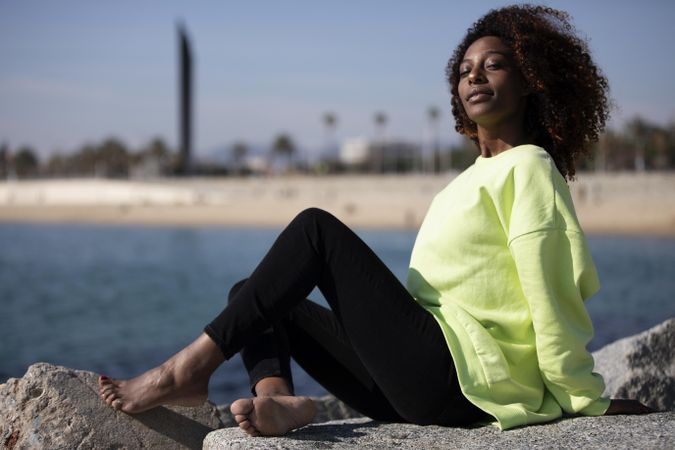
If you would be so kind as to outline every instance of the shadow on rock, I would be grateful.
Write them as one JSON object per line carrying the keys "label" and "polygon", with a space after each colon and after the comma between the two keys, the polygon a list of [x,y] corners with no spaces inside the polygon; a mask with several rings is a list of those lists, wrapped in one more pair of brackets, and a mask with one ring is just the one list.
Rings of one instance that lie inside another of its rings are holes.
{"label": "shadow on rock", "polygon": [[186,416],[173,411],[164,407],[159,407],[136,415],[130,416],[148,428],[174,441],[179,445],[192,449],[198,450],[202,448],[202,442],[206,435],[214,429]]}

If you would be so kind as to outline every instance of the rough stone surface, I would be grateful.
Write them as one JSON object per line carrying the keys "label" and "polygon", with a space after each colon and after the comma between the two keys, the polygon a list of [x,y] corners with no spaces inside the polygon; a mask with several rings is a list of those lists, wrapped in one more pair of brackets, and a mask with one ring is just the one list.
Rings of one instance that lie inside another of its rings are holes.
{"label": "rough stone surface", "polygon": [[237,428],[228,428],[209,433],[204,442],[204,450],[239,449],[457,449],[575,449],[579,448],[598,449],[670,449],[675,448],[675,411],[638,416],[618,416],[580,417],[556,421],[551,423],[501,431],[491,426],[476,428],[456,428],[385,423],[376,422],[366,418],[336,421],[320,424],[312,424],[278,438],[250,437]]}
{"label": "rough stone surface", "polygon": [[217,409],[209,403],[197,408],[171,407],[160,407],[144,413],[132,416],[114,410],[104,404],[98,395],[96,374],[43,363],[31,365],[24,377],[20,379],[10,379],[0,387],[0,447],[10,450],[17,449],[123,449],[150,448],[175,449],[200,449],[204,438],[208,433],[222,426]]}
{"label": "rough stone surface", "polygon": [[[111,449],[160,448],[164,449],[183,448],[200,449],[207,433],[219,428],[236,425],[227,405],[215,406],[209,403],[197,408],[170,406],[157,408],[141,414],[131,416],[114,410],[105,405],[98,396],[97,374],[70,369],[45,363],[38,363],[31,366],[22,379],[10,379],[0,387],[0,448],[13,450],[38,448],[61,449]],[[318,410],[314,422],[360,417],[358,413],[332,396],[314,398]]]}
{"label": "rough stone surface", "polygon": [[663,412],[638,416],[577,417],[501,432],[493,426],[458,428],[383,423],[364,418],[348,419],[359,414],[329,395],[316,399],[318,412],[315,422],[333,421],[313,424],[278,438],[250,438],[236,427],[213,429],[234,425],[226,405],[216,407],[208,403],[198,408],[162,407],[134,416],[115,411],[104,404],[97,395],[97,374],[40,363],[31,366],[23,378],[9,380],[0,387],[0,448],[12,450],[37,448],[68,449],[203,448],[211,450],[233,448],[275,448],[284,449],[327,448],[538,448],[675,448],[674,368],[675,318],[638,335],[618,341],[594,353],[597,371],[605,376],[607,395],[617,398],[636,398]]}
{"label": "rough stone surface", "polygon": [[604,395],[613,398],[634,398],[659,411],[675,410],[675,318],[672,318],[642,333],[622,339],[608,345],[593,353],[595,364],[595,371],[603,375],[606,386]]}

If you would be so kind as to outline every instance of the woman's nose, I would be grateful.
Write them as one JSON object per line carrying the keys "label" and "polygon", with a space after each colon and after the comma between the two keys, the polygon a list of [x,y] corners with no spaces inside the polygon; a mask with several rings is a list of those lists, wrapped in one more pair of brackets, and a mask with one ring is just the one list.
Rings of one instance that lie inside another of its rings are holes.
{"label": "woman's nose", "polygon": [[482,72],[479,68],[473,68],[469,74],[468,76],[468,80],[470,84],[478,83],[482,83],[486,81]]}

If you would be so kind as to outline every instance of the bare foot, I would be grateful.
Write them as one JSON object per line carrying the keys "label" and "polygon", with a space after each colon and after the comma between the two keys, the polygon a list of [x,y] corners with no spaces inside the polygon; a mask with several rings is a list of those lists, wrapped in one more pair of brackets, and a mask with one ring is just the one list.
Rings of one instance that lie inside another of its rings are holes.
{"label": "bare foot", "polygon": [[257,397],[237,400],[231,404],[230,409],[240,427],[251,436],[279,436],[306,425],[312,421],[316,412],[314,403],[309,397],[280,396]]}
{"label": "bare foot", "polygon": [[164,404],[171,404],[185,406],[198,406],[206,402],[209,378],[213,372],[224,359],[222,354],[213,341],[203,333],[199,338],[161,365],[131,380],[114,380],[104,376],[99,377],[99,392],[101,397],[109,406],[130,414],[139,413]]}

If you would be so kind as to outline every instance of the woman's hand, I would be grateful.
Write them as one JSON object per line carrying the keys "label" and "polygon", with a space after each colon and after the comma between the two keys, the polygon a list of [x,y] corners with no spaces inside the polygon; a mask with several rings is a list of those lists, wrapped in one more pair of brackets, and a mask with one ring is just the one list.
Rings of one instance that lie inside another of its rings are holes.
{"label": "woman's hand", "polygon": [[636,400],[626,399],[611,399],[610,405],[604,415],[627,414],[645,414],[649,413],[654,412],[654,410]]}

